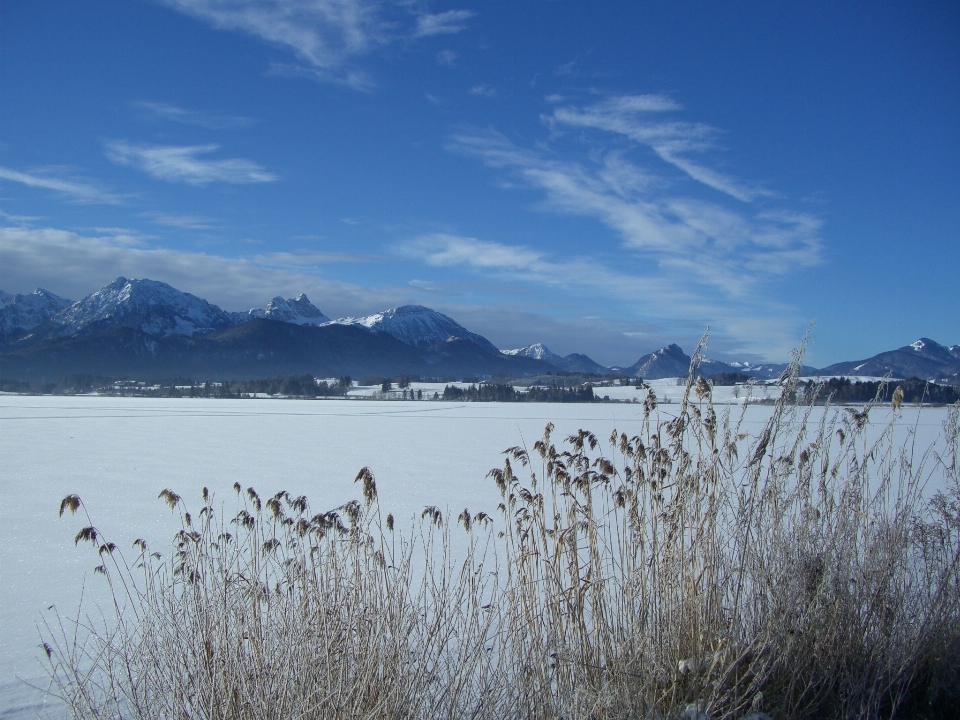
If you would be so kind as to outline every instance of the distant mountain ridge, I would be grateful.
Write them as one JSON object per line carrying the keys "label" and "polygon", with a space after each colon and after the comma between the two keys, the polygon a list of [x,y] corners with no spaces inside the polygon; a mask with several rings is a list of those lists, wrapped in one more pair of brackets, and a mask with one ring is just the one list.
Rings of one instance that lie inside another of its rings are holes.
{"label": "distant mountain ridge", "polygon": [[536,343],[519,349],[503,350],[503,354],[511,356],[520,356],[549,361],[562,359],[562,357],[550,351],[543,343]]}
{"label": "distant mountain ridge", "polygon": [[305,294],[302,293],[295,298],[285,299],[279,296],[273,298],[268,304],[265,310],[259,309],[251,309],[241,321],[256,318],[262,318],[287,322],[299,325],[320,325],[331,321],[330,319],[311,303]]}
{"label": "distant mountain ridge", "polygon": [[949,382],[955,384],[960,383],[960,345],[944,346],[928,338],[921,338],[915,342],[897,349],[880,353],[866,360],[841,362],[829,366],[819,371],[823,375],[849,375],[882,376],[888,374],[898,377],[908,378],[912,377]]}
{"label": "distant mountain ridge", "polygon": [[12,348],[8,346],[0,353],[0,377],[50,383],[64,376],[79,373],[112,377],[155,379],[179,377],[203,380],[247,379],[304,374],[322,377],[377,375],[390,377],[400,375],[455,378],[499,374],[519,376],[545,373],[551,366],[526,358],[510,358],[489,352],[468,340],[457,338],[430,348],[415,348],[384,332],[373,332],[354,326],[331,323],[315,326],[256,318],[238,325],[205,334],[152,337],[135,328],[119,326],[97,335],[80,335],[44,340]]}
{"label": "distant mountain ridge", "polygon": [[373,331],[383,331],[413,347],[425,348],[457,338],[468,340],[492,353],[500,352],[492,343],[483,336],[470,332],[450,317],[426,307],[418,305],[406,305],[359,318],[344,318],[332,321],[336,324],[358,326]]}
{"label": "distant mountain ridge", "polygon": [[36,327],[46,322],[51,318],[71,305],[72,301],[60,297],[39,287],[33,293],[26,295],[21,294],[13,295],[0,291],[0,341],[19,337]]}
{"label": "distant mountain ridge", "polygon": [[207,379],[251,378],[270,375],[311,373],[320,376],[356,373],[406,374],[430,376],[527,375],[548,372],[551,366],[534,359],[506,357],[485,338],[467,330],[446,315],[421,306],[403,306],[365,317],[331,321],[302,294],[293,299],[273,298],[264,310],[230,313],[191,294],[154,280],[128,280],[122,277],[76,303],[44,294],[36,295],[47,303],[43,312],[27,313],[41,300],[0,294],[1,319],[15,331],[0,338],[0,373],[7,378],[51,381],[68,374],[84,373],[114,376],[184,377],[193,375]]}
{"label": "distant mountain ridge", "polygon": [[565,372],[605,375],[611,372],[610,368],[600,365],[584,354],[574,353],[562,357],[554,353],[541,343],[537,343],[523,348],[502,351],[506,356],[527,357],[547,362],[558,369]]}
{"label": "distant mountain ridge", "polygon": [[[0,292],[0,373],[22,376],[64,372],[125,373],[148,372],[172,374],[203,371],[210,378],[228,371],[245,375],[296,368],[304,372],[367,368],[389,375],[418,372],[430,375],[541,374],[556,371],[599,375],[622,374],[651,380],[686,376],[691,358],[675,343],[645,355],[628,367],[606,367],[577,352],[562,357],[540,343],[502,352],[483,336],[468,330],[447,315],[419,305],[405,305],[362,317],[331,320],[302,293],[294,298],[275,297],[262,309],[229,313],[203,299],[159,281],[120,278],[75,303],[40,288],[28,295]],[[960,345],[944,346],[924,337],[909,345],[859,361],[837,363],[821,370],[803,366],[802,375],[894,376],[960,384]],[[760,379],[775,379],[785,371],[787,363],[722,362],[703,357],[698,373],[708,377],[717,373],[740,373]],[[270,347],[270,337],[279,345]]]}
{"label": "distant mountain ridge", "polygon": [[166,337],[172,335],[192,336],[196,333],[205,333],[228,328],[237,324],[237,317],[194,295],[180,291],[165,283],[151,280],[131,280],[121,277],[100,290],[75,303],[50,319],[52,326],[46,330],[60,337],[101,333],[114,328],[125,327],[138,329],[151,337]]}

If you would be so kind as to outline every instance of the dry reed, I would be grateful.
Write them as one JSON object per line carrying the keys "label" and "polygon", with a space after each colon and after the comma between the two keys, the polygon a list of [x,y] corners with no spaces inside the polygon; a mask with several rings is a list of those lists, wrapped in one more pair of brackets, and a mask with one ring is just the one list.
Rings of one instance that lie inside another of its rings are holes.
{"label": "dry reed", "polygon": [[[160,496],[183,517],[170,559],[163,559],[138,540],[132,564],[89,523],[76,538],[95,547],[116,602],[110,618],[53,621],[46,628],[51,689],[77,718],[788,718],[937,717],[954,710],[960,691],[960,494],[957,405],[949,410],[943,455],[893,443],[898,414],[875,442],[866,439],[870,408],[816,411],[795,394],[798,351],[765,427],[755,438],[741,432],[745,410],[716,414],[709,385],[696,378],[698,347],[676,417],[661,419],[652,392],[635,435],[614,432],[607,445],[585,430],[556,445],[551,424],[532,448],[509,448],[504,464],[489,473],[502,495],[498,520],[465,509],[455,521],[431,506],[405,535],[380,513],[373,474],[365,467],[357,476],[362,499],[315,515],[306,499],[281,492],[266,500],[236,484],[237,508],[228,516],[204,490],[202,509],[192,516],[177,493],[165,489]],[[467,532],[467,556],[453,562],[451,532]],[[60,512],[87,510],[76,496],[67,497]],[[929,497],[923,489],[932,476],[946,489]]]}

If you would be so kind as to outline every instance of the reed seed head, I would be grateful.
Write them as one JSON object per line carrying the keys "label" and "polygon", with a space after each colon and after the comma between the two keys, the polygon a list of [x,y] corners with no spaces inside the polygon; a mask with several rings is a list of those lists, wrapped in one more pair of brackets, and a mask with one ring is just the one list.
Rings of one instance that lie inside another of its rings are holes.
{"label": "reed seed head", "polygon": [[75,513],[82,503],[82,502],[79,496],[75,494],[72,494],[67,496],[61,501],[59,515],[62,517],[65,511],[68,510],[73,514]]}

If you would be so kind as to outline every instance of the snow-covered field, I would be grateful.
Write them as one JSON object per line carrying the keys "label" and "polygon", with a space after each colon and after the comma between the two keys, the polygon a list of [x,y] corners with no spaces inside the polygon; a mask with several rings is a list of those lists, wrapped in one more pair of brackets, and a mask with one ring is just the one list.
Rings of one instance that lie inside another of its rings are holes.
{"label": "snow-covered field", "polygon": [[[82,524],[79,517],[58,518],[59,501],[70,492],[80,494],[106,538],[127,549],[134,538],[145,537],[156,549],[165,547],[179,522],[157,497],[161,489],[171,487],[196,508],[204,485],[221,498],[227,498],[235,481],[269,496],[280,490],[309,496],[314,510],[328,510],[360,495],[352,479],[365,464],[375,472],[382,508],[408,519],[430,504],[457,514],[463,509],[493,511],[499,500],[493,481],[484,478],[489,469],[502,463],[501,450],[519,444],[533,445],[547,422],[555,422],[557,440],[584,427],[605,440],[614,427],[633,435],[638,431],[643,407],[633,404],[512,404],[339,400],[316,401],[30,397],[0,395],[0,529],[0,718],[36,717],[44,697],[16,678],[43,681],[37,625],[52,604],[64,614],[75,613],[81,585],[86,582],[88,598],[102,597],[103,577],[91,574],[97,558],[89,546],[74,548],[73,537]],[[899,427],[902,435],[915,426],[919,447],[926,447],[938,438],[947,410],[905,408]],[[748,408],[745,430],[756,433],[770,414],[769,405]],[[599,387],[598,394],[629,400],[641,390]],[[678,404],[683,389],[665,384],[655,392]],[[884,427],[890,410],[879,410],[870,415],[874,428]],[[729,390],[729,402],[739,402],[731,388],[717,388],[718,401]],[[660,406],[664,417],[670,415],[676,404]]]}

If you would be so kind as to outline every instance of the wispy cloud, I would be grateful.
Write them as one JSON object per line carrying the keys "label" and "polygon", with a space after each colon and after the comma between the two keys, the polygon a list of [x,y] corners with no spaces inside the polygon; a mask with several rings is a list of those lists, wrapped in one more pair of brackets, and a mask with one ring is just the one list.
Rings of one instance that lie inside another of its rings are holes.
{"label": "wispy cloud", "polygon": [[386,257],[371,255],[361,255],[333,252],[301,251],[299,252],[277,252],[258,254],[251,259],[266,266],[289,267],[305,267],[310,266],[319,267],[325,265],[337,263],[370,263],[388,261]]}
{"label": "wispy cloud", "polygon": [[172,215],[158,211],[143,212],[140,216],[146,218],[155,224],[164,226],[175,227],[183,229],[206,231],[218,229],[218,225],[215,219],[209,217],[196,215]]}
{"label": "wispy cloud", "polygon": [[469,90],[469,94],[484,97],[494,97],[496,94],[496,89],[489,85],[485,84],[481,84],[474,86]]}
{"label": "wispy cloud", "polygon": [[[612,269],[592,260],[556,260],[529,248],[508,248],[462,241],[429,244],[419,239],[406,249],[428,264],[457,263],[484,273],[547,285],[567,284],[590,287],[616,301],[631,297],[636,318],[673,318],[679,323],[699,318],[745,348],[766,353],[748,333],[780,327],[781,351],[796,338],[784,336],[800,321],[791,307],[775,301],[779,278],[822,263],[821,220],[815,215],[791,208],[787,201],[688,160],[688,154],[713,152],[718,131],[703,124],[681,121],[671,116],[682,109],[673,99],[662,95],[637,95],[606,99],[589,107],[562,106],[543,119],[552,134],[525,147],[492,130],[463,130],[448,138],[446,149],[476,159],[499,171],[497,181],[504,187],[532,188],[542,193],[539,210],[594,218],[613,231],[613,242],[637,260]],[[721,192],[713,194],[698,185],[706,185]],[[610,134],[627,142],[611,143]]]}
{"label": "wispy cloud", "polygon": [[9,222],[24,225],[28,225],[43,218],[36,216],[30,216],[11,214],[0,209],[0,217]]}
{"label": "wispy cloud", "polygon": [[669,97],[661,95],[618,96],[586,107],[568,107],[556,108],[553,113],[545,118],[555,129],[564,126],[596,129],[621,135],[637,143],[648,146],[664,161],[676,167],[696,181],[744,202],[749,202],[760,196],[772,194],[765,189],[746,185],[691,159],[690,155],[712,149],[719,131],[705,124],[659,119],[660,114],[682,110],[681,106]]}
{"label": "wispy cloud", "polygon": [[272,182],[280,179],[251,160],[241,159],[208,160],[199,157],[216,151],[219,146],[215,144],[192,146],[164,146],[136,145],[123,141],[107,143],[107,156],[115,163],[139,169],[158,179],[173,182],[180,181],[195,185],[204,185],[214,182],[241,184]]}
{"label": "wispy cloud", "polygon": [[467,10],[451,10],[440,13],[421,15],[417,20],[415,37],[423,37],[446,34],[455,34],[465,30],[466,22],[474,16],[474,12]]}
{"label": "wispy cloud", "polygon": [[[672,328],[674,338],[678,332],[698,333],[721,316],[717,329],[723,345],[735,351],[785,357],[798,338],[793,333],[804,323],[792,309],[779,302],[768,299],[758,308],[753,297],[732,297],[720,301],[701,292],[690,268],[682,266],[676,274],[656,268],[646,273],[612,268],[591,257],[559,258],[532,248],[436,232],[415,238],[396,246],[401,255],[422,261],[427,266],[445,268],[461,267],[508,284],[523,283],[540,288],[540,297],[544,292],[575,297],[578,307],[605,307],[606,325],[628,322],[649,324],[653,322],[662,329],[664,322]],[[616,307],[617,323],[610,320],[610,307]]]}
{"label": "wispy cloud", "polygon": [[557,160],[546,152],[521,149],[498,133],[461,133],[449,139],[448,149],[480,159],[491,167],[506,169],[528,186],[544,191],[546,210],[594,217],[618,233],[623,245],[655,260],[663,272],[673,271],[685,281],[696,281],[734,298],[750,294],[763,279],[798,266],[812,266],[820,261],[819,219],[805,213],[747,212],[700,200],[670,196],[668,182],[652,171],[631,162],[615,151],[595,156],[592,164]]}
{"label": "wispy cloud", "polygon": [[121,196],[107,191],[92,183],[53,174],[53,169],[42,170],[31,174],[21,172],[0,166],[0,179],[18,183],[30,187],[46,189],[57,192],[74,202],[85,204],[117,204],[121,202]]}
{"label": "wispy cloud", "polygon": [[375,88],[376,84],[369,74],[361,68],[355,67],[345,67],[339,68],[334,72],[327,68],[306,65],[301,63],[272,63],[266,74],[283,77],[298,77],[331,84],[346,86],[358,91],[369,92]]}
{"label": "wispy cloud", "polygon": [[141,101],[135,101],[130,103],[142,112],[145,117],[201,127],[213,130],[232,129],[248,127],[256,123],[256,119],[248,117],[189,110],[165,103]]}
{"label": "wispy cloud", "polygon": [[439,13],[411,12],[407,3],[383,3],[376,0],[160,0],[166,5],[211,24],[214,28],[243,32],[292,51],[298,60],[298,65],[275,64],[273,72],[307,76],[320,81],[337,83],[363,90],[371,89],[373,83],[367,74],[354,65],[359,58],[398,39],[423,38],[460,32],[474,13],[467,10],[451,10]]}
{"label": "wispy cloud", "polygon": [[180,11],[208,22],[218,29],[241,31],[292,50],[301,62],[314,69],[326,71],[331,79],[338,77],[342,67],[349,59],[366,53],[374,46],[384,41],[385,30],[377,14],[377,4],[363,0],[163,0],[166,4]]}
{"label": "wispy cloud", "polygon": [[190,252],[151,246],[145,242],[131,243],[128,236],[107,228],[96,234],[81,234],[53,228],[35,229],[0,227],[0,287],[20,290],[37,286],[46,287],[66,297],[80,298],[98,289],[118,276],[158,279],[207,299],[228,310],[240,310],[262,305],[277,294],[290,297],[304,291],[328,315],[337,316],[364,314],[396,304],[397,293],[373,287],[363,287],[322,277],[313,266],[292,267],[270,262],[270,257],[226,257],[208,253]]}
{"label": "wispy cloud", "polygon": [[448,49],[439,51],[436,57],[438,64],[449,66],[453,65],[457,57],[457,53],[455,51]]}
{"label": "wispy cloud", "polygon": [[[589,257],[558,259],[532,248],[443,233],[435,233],[421,236],[397,245],[398,252],[405,256],[418,259],[432,267],[451,267],[460,266],[483,272],[492,272],[504,280],[526,282],[552,286],[562,290],[577,289],[581,299],[585,290],[596,297],[615,298],[620,302],[647,303],[654,297],[666,307],[681,308],[694,317],[708,307],[684,286],[650,275],[642,275],[614,270]],[[653,309],[653,314],[659,317],[677,317],[672,313]]]}
{"label": "wispy cloud", "polygon": [[[406,281],[394,286],[361,286],[322,277],[325,264],[367,260],[332,253],[266,253],[236,257],[158,247],[142,236],[130,237],[124,228],[100,228],[78,233],[52,228],[0,228],[0,288],[20,293],[41,285],[65,297],[80,298],[119,276],[162,280],[233,311],[261,305],[275,295],[290,297],[304,291],[329,317],[358,316],[408,302],[425,301],[507,349],[540,340],[561,352],[585,351],[601,362],[630,364],[653,344],[696,339],[709,306],[680,322],[678,308],[694,309],[699,299],[686,288],[655,278],[638,278],[623,270],[608,268],[591,258],[559,258],[531,248],[444,234],[423,235],[396,248],[403,256],[421,261],[425,267],[442,268],[451,279]],[[731,352],[750,351],[782,358],[792,345],[797,321],[772,302],[769,315],[758,317],[735,306],[726,318],[727,340],[715,336],[715,344]],[[469,272],[478,274],[483,301],[470,305]],[[491,286],[505,288],[521,301],[492,303]],[[601,299],[604,321],[598,322],[587,309],[591,295]],[[641,340],[630,340],[623,332],[646,332]],[[530,292],[516,293],[520,283],[529,284]],[[658,323],[655,318],[668,318],[669,324]],[[563,307],[563,314],[546,308]]]}
{"label": "wispy cloud", "polygon": [[477,268],[489,268],[513,271],[536,272],[538,268],[542,268],[544,262],[542,254],[531,249],[512,247],[499,243],[446,234],[430,234],[400,245],[400,250],[405,254],[425,260],[429,265],[440,266],[468,265]]}

